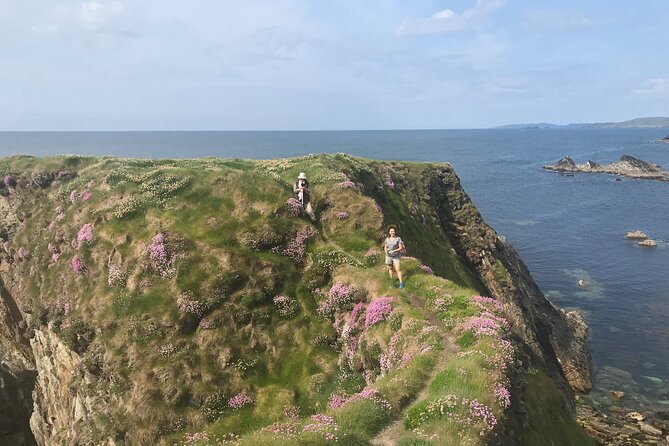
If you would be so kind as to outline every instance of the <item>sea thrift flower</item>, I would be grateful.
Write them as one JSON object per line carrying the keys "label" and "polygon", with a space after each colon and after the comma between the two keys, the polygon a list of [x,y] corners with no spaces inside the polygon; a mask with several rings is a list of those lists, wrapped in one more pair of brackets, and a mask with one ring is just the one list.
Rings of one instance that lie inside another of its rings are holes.
{"label": "sea thrift flower", "polygon": [[371,248],[365,253],[365,257],[371,258],[372,257],[377,257],[379,253],[379,251],[375,248]]}
{"label": "sea thrift flower", "polygon": [[347,212],[343,211],[338,211],[334,213],[336,217],[337,218],[341,220],[342,219],[346,219],[349,215]]}
{"label": "sea thrift flower", "polygon": [[60,255],[59,253],[53,253],[51,257],[52,261],[55,262],[59,259]]}
{"label": "sea thrift flower", "polygon": [[473,296],[471,299],[472,302],[476,304],[481,308],[486,309],[491,306],[498,311],[504,311],[503,304],[499,301],[493,298],[481,296]]}
{"label": "sea thrift flower", "polygon": [[392,298],[388,297],[381,297],[376,299],[372,300],[368,306],[365,319],[365,328],[369,328],[377,323],[387,319],[392,311],[392,306],[391,304]]}
{"label": "sea thrift flower", "polygon": [[333,417],[323,414],[311,415],[311,422],[305,425],[302,430],[304,432],[313,432],[322,434],[325,440],[335,442],[339,440],[335,433],[340,429]]}
{"label": "sea thrift flower", "polygon": [[299,200],[298,200],[294,198],[289,198],[286,204],[291,214],[295,216],[299,216],[301,214],[302,210],[302,205]]}
{"label": "sea thrift flower", "polygon": [[108,264],[108,285],[111,286],[123,285],[125,282],[125,275],[122,269],[117,265],[113,262],[110,261]]}
{"label": "sea thrift flower", "polygon": [[82,245],[87,244],[91,244],[93,241],[93,229],[91,224],[87,223],[82,226],[78,233],[76,241],[76,249],[80,249]]}
{"label": "sea thrift flower", "polygon": [[76,273],[82,273],[84,268],[80,261],[78,257],[78,255],[74,255],[71,260],[71,264],[72,270]]}
{"label": "sea thrift flower", "polygon": [[466,323],[462,325],[462,330],[472,330],[476,336],[493,336],[497,334],[501,329],[500,324],[495,320],[487,317],[479,316],[470,317]]}
{"label": "sea thrift flower", "polygon": [[389,173],[386,173],[385,176],[385,185],[389,187],[390,189],[394,189],[395,188],[395,184],[391,177]]}
{"label": "sea thrift flower", "polygon": [[170,276],[176,272],[174,264],[178,256],[169,252],[165,240],[165,234],[160,233],[153,237],[151,244],[148,246],[147,250],[149,257],[151,266],[155,272],[164,278]]}
{"label": "sea thrift flower", "polygon": [[243,394],[239,394],[234,396],[228,400],[228,407],[235,409],[239,409],[245,406],[252,404],[253,400],[249,397]]}
{"label": "sea thrift flower", "polygon": [[363,308],[363,306],[364,306],[362,302],[358,302],[354,307],[351,313],[351,317],[349,321],[350,326],[355,327],[357,324],[357,319],[360,312]]}
{"label": "sea thrift flower", "polygon": [[342,282],[335,282],[329,290],[327,300],[321,304],[317,311],[322,317],[332,317],[336,311],[341,310],[349,306],[352,302],[354,292],[355,288]]}
{"label": "sea thrift flower", "polygon": [[69,196],[70,203],[74,205],[76,202],[78,197],[77,192],[76,190],[72,190]]}
{"label": "sea thrift flower", "polygon": [[30,251],[22,247],[19,247],[17,251],[17,255],[20,260],[24,260],[29,258],[30,256]]}
{"label": "sea thrift flower", "polygon": [[508,389],[501,383],[496,386],[494,391],[494,395],[497,396],[500,403],[505,409],[509,407],[511,403],[510,400],[510,393]]}
{"label": "sea thrift flower", "polygon": [[296,232],[294,240],[289,243],[285,248],[278,247],[272,248],[272,252],[278,253],[292,258],[297,265],[301,264],[304,260],[308,240],[318,234],[317,230],[310,226]]}
{"label": "sea thrift flower", "polygon": [[190,296],[186,295],[181,295],[177,300],[177,305],[180,312],[186,314],[190,314],[195,316],[202,317],[207,311],[209,307],[207,304],[194,299]]}
{"label": "sea thrift flower", "polygon": [[171,343],[169,343],[164,345],[159,348],[159,354],[164,357],[168,357],[175,353],[178,349]]}
{"label": "sea thrift flower", "polygon": [[485,427],[480,433],[481,436],[484,436],[486,432],[491,430],[497,425],[497,420],[490,408],[480,403],[475,399],[470,401],[470,417],[474,420],[480,419],[479,420],[483,421]]}
{"label": "sea thrift flower", "polygon": [[418,267],[423,271],[427,273],[427,274],[434,275],[434,274],[433,270],[427,265],[423,264]]}
{"label": "sea thrift flower", "polygon": [[338,187],[342,189],[349,188],[354,188],[356,187],[356,183],[347,178],[346,180],[340,183],[338,183]]}
{"label": "sea thrift flower", "polygon": [[289,297],[284,295],[278,295],[273,298],[273,301],[279,314],[285,317],[293,317],[297,309],[296,306],[297,303],[295,299]]}
{"label": "sea thrift flower", "polygon": [[5,175],[3,179],[4,184],[7,188],[14,187],[16,186],[16,182],[14,178],[10,175]]}
{"label": "sea thrift flower", "polygon": [[88,201],[91,197],[92,199],[92,194],[90,191],[86,190],[82,195],[82,201]]}

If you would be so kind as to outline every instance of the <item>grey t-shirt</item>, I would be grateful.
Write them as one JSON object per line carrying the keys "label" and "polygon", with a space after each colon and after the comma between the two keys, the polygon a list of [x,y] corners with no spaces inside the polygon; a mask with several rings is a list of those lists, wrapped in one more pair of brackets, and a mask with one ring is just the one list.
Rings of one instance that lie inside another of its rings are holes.
{"label": "grey t-shirt", "polygon": [[[387,251],[392,251],[398,248],[399,248],[400,244],[403,243],[401,238],[399,237],[395,237],[393,241],[389,238],[385,238],[385,242],[387,249]],[[397,252],[390,253],[386,252],[387,256],[388,254],[390,257],[399,258],[401,255],[399,251]]]}

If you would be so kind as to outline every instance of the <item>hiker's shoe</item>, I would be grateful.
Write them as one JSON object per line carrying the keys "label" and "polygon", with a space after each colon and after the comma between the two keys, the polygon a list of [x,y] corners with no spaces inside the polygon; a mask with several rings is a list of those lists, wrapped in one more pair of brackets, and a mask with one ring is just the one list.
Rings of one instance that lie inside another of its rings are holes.
{"label": "hiker's shoe", "polygon": [[405,287],[405,286],[404,282],[400,282],[399,287],[401,289]]}

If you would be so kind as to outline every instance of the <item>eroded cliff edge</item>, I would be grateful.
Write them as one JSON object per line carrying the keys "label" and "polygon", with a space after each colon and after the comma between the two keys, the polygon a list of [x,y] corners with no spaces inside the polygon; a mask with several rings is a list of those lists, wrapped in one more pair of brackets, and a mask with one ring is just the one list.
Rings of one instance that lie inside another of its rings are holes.
{"label": "eroded cliff edge", "polygon": [[[337,190],[329,196],[325,188],[332,188],[333,172],[341,172],[333,178],[348,180],[362,199],[347,203],[347,211],[365,213],[370,204],[377,203],[378,221],[371,224],[370,231],[380,231],[383,224],[395,223],[411,242],[410,253],[430,264],[437,274],[503,301],[512,323],[512,335],[520,348],[520,363],[514,373],[515,398],[512,418],[497,438],[504,444],[513,444],[531,416],[524,399],[530,367],[544,369],[565,395],[564,402],[571,403],[572,391],[584,392],[590,389],[591,364],[586,345],[587,327],[578,313],[563,313],[546,300],[515,250],[486,224],[463,189],[453,169],[447,164],[375,162],[340,155],[312,157],[268,165],[248,163],[253,167],[253,175],[234,169],[234,185],[270,178],[264,186],[287,189],[295,170],[313,170],[315,165],[327,167],[326,173],[313,182],[319,216],[333,217],[337,202]],[[34,221],[54,211],[46,204],[56,197],[66,202],[71,191],[68,182],[84,169],[83,179],[90,185],[93,177],[109,192],[110,175],[98,159],[82,159],[71,165],[45,171],[38,160],[28,160],[26,170],[14,172],[17,181],[8,197],[0,196],[0,218],[5,252],[2,258],[3,302],[4,324],[0,331],[3,352],[2,369],[23,383],[12,387],[19,390],[17,394],[4,393],[9,411],[17,415],[9,425],[22,427],[8,434],[29,445],[32,440],[21,431],[33,405],[30,423],[38,444],[51,445],[67,440],[76,444],[94,444],[101,441],[134,444],[142,438],[124,430],[122,421],[106,412],[106,405],[141,409],[141,398],[149,398],[143,391],[135,395],[126,389],[121,393],[109,385],[99,386],[100,378],[113,379],[114,374],[99,375],[100,369],[112,369],[110,357],[92,337],[103,337],[105,327],[75,333],[68,343],[54,334],[53,323],[39,306],[46,274],[33,265],[26,272],[20,250],[24,246],[12,243],[16,230],[33,231],[32,237],[45,237],[49,220]],[[81,433],[95,424],[92,420],[102,414],[110,417],[117,425],[97,436]],[[157,324],[161,330],[170,330],[170,324],[147,318],[146,325]],[[136,234],[116,234],[109,240],[127,240]],[[111,218],[97,212],[96,222],[101,226]],[[353,222],[347,230],[358,231],[366,222]],[[118,261],[120,254],[112,252],[106,262]],[[67,305],[75,306],[79,297],[74,293]],[[73,218],[81,225],[85,221],[74,214]],[[180,197],[173,197],[174,206],[179,206]],[[139,210],[149,216],[151,208]],[[35,212],[25,210],[28,202]],[[266,211],[259,206],[260,217]],[[143,181],[152,180],[149,174]]]}

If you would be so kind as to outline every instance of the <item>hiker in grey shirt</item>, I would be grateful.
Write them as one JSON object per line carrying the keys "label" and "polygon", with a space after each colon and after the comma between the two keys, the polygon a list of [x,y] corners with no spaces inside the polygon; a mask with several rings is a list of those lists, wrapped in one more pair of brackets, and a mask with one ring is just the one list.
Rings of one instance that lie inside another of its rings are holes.
{"label": "hiker in grey shirt", "polygon": [[389,236],[384,240],[385,263],[387,266],[390,278],[393,279],[393,267],[397,274],[399,281],[399,288],[404,288],[404,284],[400,264],[401,254],[404,252],[405,248],[404,244],[401,238],[396,236],[396,227],[393,225],[389,225],[388,232]]}

